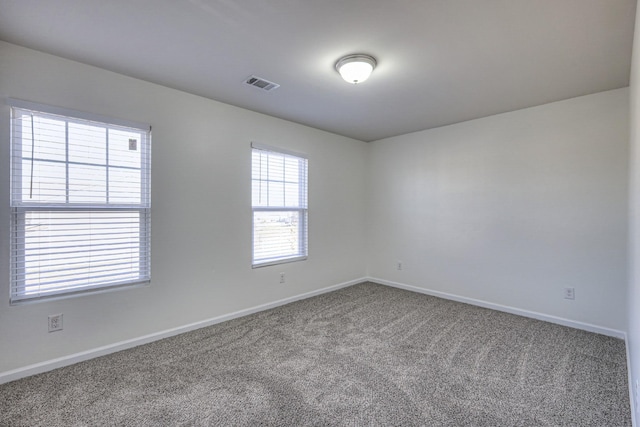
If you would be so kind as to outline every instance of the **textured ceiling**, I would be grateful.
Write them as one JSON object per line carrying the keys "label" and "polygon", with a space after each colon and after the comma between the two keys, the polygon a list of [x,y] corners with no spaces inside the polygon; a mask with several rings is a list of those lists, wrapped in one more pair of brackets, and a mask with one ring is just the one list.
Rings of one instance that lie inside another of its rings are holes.
{"label": "textured ceiling", "polygon": [[[366,141],[412,132],[628,85],[636,0],[619,0],[235,0],[0,0],[0,39],[259,112]],[[333,66],[342,55],[365,52],[378,58],[378,66],[368,81],[356,86],[343,82]],[[243,83],[249,75],[256,75],[282,85],[272,92],[262,92]]]}

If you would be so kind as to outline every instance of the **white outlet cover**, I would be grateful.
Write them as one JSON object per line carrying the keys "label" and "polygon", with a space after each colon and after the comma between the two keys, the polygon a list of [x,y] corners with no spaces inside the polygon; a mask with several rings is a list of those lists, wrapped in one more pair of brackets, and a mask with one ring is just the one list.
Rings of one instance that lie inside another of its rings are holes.
{"label": "white outlet cover", "polygon": [[55,314],[57,315],[52,315],[48,316],[48,331],[51,332],[59,331],[63,329],[63,314]]}

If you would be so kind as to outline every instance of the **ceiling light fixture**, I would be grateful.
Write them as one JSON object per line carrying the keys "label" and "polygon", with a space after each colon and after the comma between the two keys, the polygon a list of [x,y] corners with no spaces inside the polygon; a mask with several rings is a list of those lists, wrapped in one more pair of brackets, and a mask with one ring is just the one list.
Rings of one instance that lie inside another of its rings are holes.
{"label": "ceiling light fixture", "polygon": [[363,82],[368,79],[371,73],[377,64],[376,60],[371,56],[363,54],[353,54],[344,57],[337,61],[335,67],[345,81],[349,83],[356,84]]}

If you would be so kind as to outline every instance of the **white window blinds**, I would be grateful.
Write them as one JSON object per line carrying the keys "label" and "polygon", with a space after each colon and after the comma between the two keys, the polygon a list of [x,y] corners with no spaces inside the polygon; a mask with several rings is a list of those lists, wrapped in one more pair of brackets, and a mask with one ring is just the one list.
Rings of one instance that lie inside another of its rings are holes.
{"label": "white window blinds", "polygon": [[11,302],[148,281],[150,277],[150,127],[142,125],[127,125],[83,118],[81,113],[17,101],[9,101],[12,106],[11,199]]}
{"label": "white window blinds", "polygon": [[268,147],[252,144],[252,197],[253,219],[253,267],[263,266],[306,259],[307,255],[307,218],[307,159],[300,155],[283,152]]}

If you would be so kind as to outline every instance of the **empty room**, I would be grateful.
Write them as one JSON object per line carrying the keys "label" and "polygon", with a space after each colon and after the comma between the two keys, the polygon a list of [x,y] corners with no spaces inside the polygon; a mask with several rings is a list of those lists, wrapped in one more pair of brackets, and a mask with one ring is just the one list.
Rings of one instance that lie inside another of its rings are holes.
{"label": "empty room", "polygon": [[0,426],[195,425],[640,426],[640,32],[635,33],[636,0],[398,0],[272,0],[0,0]]}

